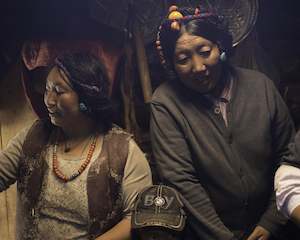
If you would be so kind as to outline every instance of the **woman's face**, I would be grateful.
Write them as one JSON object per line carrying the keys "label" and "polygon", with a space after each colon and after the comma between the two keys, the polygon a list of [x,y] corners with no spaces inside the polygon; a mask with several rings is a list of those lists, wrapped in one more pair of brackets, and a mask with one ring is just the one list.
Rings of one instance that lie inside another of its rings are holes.
{"label": "woman's face", "polygon": [[175,46],[174,63],[175,69],[179,77],[183,84],[189,88],[197,91],[204,94],[210,92],[214,90],[219,80],[220,76],[220,63],[219,65],[220,52],[218,46],[214,43],[202,37],[188,34],[189,33],[183,33],[178,39]]}
{"label": "woman's face", "polygon": [[69,127],[73,125],[76,121],[82,114],[79,109],[79,101],[77,93],[72,89],[71,84],[64,73],[55,66],[50,72],[47,78],[46,83],[46,89],[44,95],[44,102],[47,108],[50,119],[53,124],[60,127],[64,128],[65,125]]}

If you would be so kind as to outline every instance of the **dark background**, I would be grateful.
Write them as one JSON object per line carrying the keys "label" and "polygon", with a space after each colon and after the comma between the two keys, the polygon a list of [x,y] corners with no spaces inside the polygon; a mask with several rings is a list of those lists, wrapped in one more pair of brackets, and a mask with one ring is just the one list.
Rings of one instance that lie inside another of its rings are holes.
{"label": "dark background", "polygon": [[[28,0],[24,1],[16,0],[2,0],[0,6],[0,27],[1,31],[0,46],[0,80],[9,68],[19,57],[20,50],[23,42],[28,39],[71,38],[83,38],[88,39],[100,37],[108,38],[114,41],[118,44],[123,41],[125,36],[124,31],[131,14],[128,10],[127,5],[130,0],[106,0],[98,1],[108,6],[109,11],[92,7],[97,13],[90,12],[92,2],[97,2],[90,0],[82,1],[76,0]],[[300,7],[300,1],[294,0],[259,0],[260,8],[256,26],[257,34],[259,43],[278,73],[277,85],[291,111],[293,117],[297,125],[300,123],[300,15],[299,11]],[[150,0],[147,7],[147,18],[151,18],[157,11],[155,7],[163,4],[162,1],[154,0],[152,5]],[[153,83],[156,87],[156,73],[161,69],[157,69],[155,66],[150,66]],[[151,56],[153,50],[149,51],[149,61],[151,65],[155,55]],[[97,19],[91,20],[91,14],[98,14]],[[149,50],[151,43],[145,47]]]}

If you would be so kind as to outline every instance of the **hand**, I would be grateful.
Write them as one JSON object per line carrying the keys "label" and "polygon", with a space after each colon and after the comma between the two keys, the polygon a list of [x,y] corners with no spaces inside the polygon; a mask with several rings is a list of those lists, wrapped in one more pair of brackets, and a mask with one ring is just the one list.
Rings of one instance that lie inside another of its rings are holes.
{"label": "hand", "polygon": [[251,234],[247,239],[248,240],[267,240],[269,239],[271,234],[270,233],[269,231],[268,231],[264,228],[260,226],[257,226],[253,231]]}

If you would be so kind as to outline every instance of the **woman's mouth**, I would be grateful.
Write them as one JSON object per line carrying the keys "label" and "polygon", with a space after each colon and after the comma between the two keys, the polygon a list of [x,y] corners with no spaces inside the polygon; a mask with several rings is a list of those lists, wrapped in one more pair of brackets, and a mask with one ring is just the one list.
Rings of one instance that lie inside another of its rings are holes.
{"label": "woman's mouth", "polygon": [[53,116],[54,117],[59,115],[59,112],[57,111],[49,111],[48,109],[48,114],[49,116]]}
{"label": "woman's mouth", "polygon": [[201,76],[203,77],[197,77],[199,78],[195,79],[195,83],[196,82],[199,84],[203,85],[207,85],[209,82],[209,78],[205,76]]}

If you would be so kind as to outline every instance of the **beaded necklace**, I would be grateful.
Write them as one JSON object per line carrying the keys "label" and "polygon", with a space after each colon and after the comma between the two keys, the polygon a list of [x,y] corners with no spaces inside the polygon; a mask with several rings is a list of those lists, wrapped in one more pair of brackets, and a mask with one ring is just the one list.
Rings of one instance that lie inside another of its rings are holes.
{"label": "beaded necklace", "polygon": [[62,173],[62,172],[59,168],[57,153],[58,144],[57,140],[55,143],[53,149],[52,161],[53,171],[56,176],[57,177],[61,180],[65,182],[71,181],[73,180],[81,174],[86,168],[90,162],[94,152],[96,145],[97,138],[96,134],[93,138],[93,140],[89,148],[89,150],[86,159],[82,164],[77,171],[70,176],[69,177]]}

